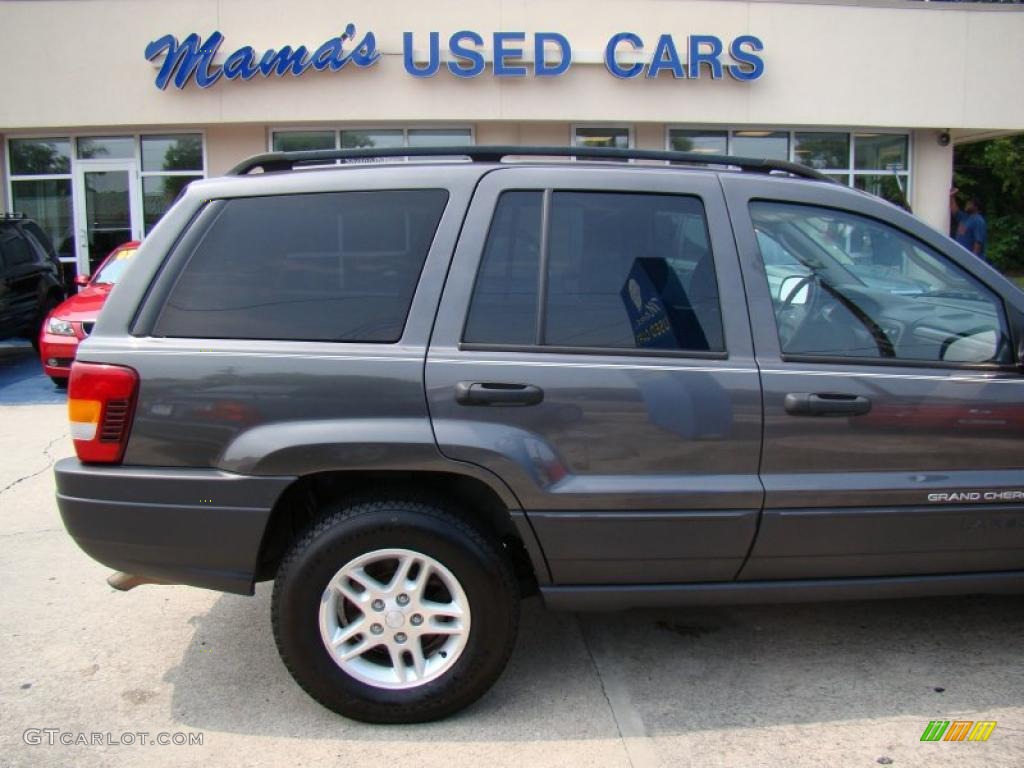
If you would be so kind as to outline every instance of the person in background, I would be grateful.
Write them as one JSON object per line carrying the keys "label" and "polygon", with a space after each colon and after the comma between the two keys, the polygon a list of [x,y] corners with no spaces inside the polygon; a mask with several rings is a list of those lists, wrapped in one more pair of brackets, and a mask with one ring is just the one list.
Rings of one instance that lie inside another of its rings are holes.
{"label": "person in background", "polygon": [[983,260],[987,260],[985,254],[985,249],[987,238],[987,226],[981,211],[980,201],[974,195],[968,198],[963,210],[959,208],[956,197],[958,190],[954,186],[950,193],[951,235],[957,242]]}

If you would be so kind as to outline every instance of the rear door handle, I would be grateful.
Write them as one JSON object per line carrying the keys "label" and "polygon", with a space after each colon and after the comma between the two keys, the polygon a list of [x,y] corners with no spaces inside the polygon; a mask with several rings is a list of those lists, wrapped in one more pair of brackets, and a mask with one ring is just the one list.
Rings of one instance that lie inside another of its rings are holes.
{"label": "rear door handle", "polygon": [[869,413],[872,405],[869,398],[850,394],[834,393],[790,393],[785,396],[784,405],[786,412],[792,415],[805,416],[846,416],[863,415]]}
{"label": "rear door handle", "polygon": [[457,382],[455,389],[455,398],[458,403],[464,405],[500,405],[525,406],[539,404],[543,399],[543,390],[537,386],[525,384],[514,384],[494,382]]}

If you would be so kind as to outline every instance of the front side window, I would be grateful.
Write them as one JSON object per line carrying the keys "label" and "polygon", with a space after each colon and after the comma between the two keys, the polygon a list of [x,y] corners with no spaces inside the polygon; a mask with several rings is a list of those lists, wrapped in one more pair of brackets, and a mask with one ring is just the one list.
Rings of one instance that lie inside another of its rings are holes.
{"label": "front side window", "polygon": [[443,190],[349,192],[228,199],[188,260],[156,322],[154,335],[172,337],[368,342],[394,343],[401,337],[416,285],[449,194]]}
{"label": "front side window", "polygon": [[749,207],[773,304],[782,353],[790,355],[946,363],[1007,363],[1013,359],[1003,309],[999,298],[961,267],[917,240],[877,220],[835,210],[795,204],[755,201]]}
{"label": "front side window", "polygon": [[[690,196],[601,192],[554,192],[550,195],[549,232],[541,232],[541,192],[508,192],[499,201],[474,290],[464,340],[471,343],[524,345],[582,349],[658,350],[692,352],[725,352],[718,288],[703,206],[698,198]],[[538,312],[539,295],[545,297]]]}

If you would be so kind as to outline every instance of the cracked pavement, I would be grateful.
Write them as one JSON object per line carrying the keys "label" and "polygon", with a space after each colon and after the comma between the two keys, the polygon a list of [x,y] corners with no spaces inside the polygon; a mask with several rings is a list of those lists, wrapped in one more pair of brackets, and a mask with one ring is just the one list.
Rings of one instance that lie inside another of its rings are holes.
{"label": "cracked pavement", "polygon": [[[534,599],[524,605],[520,636],[510,666],[493,690],[470,709],[444,722],[416,726],[371,727],[339,718],[310,700],[291,680],[276,654],[269,623],[269,584],[262,584],[252,598],[173,586],[141,587],[128,593],[114,592],[104,581],[109,571],[80,552],[63,530],[54,500],[52,462],[72,453],[61,394],[42,376],[29,348],[0,344],[0,568],[0,766],[248,766],[376,764],[450,766],[636,766],[975,766],[1017,768],[1024,764],[1024,667],[1021,663],[1024,597],[989,597],[780,606],[751,606],[572,615],[546,612]],[[22,734],[30,728],[102,734],[118,742],[126,734],[203,733],[203,745],[77,744],[26,744]],[[929,720],[997,720],[997,727],[986,743],[920,743]]]}

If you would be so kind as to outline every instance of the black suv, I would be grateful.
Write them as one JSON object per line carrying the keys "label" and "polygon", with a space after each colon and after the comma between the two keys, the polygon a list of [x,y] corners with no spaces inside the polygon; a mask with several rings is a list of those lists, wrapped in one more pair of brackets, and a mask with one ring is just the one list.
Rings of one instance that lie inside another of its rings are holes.
{"label": "black suv", "polygon": [[19,214],[0,214],[0,339],[19,337],[29,339],[37,346],[41,324],[49,312],[65,299],[61,276],[61,265],[50,239],[37,223]]}
{"label": "black suv", "polygon": [[[56,464],[58,499],[65,526],[86,553],[115,569],[114,587],[168,581],[251,595],[255,581],[275,579],[271,618],[281,657],[300,685],[324,705],[351,717],[383,723],[438,718],[471,703],[497,679],[514,645],[520,597],[537,593],[550,608],[572,609],[1024,591],[1024,294],[982,261],[900,209],[794,164],[682,153],[588,149],[475,147],[270,154],[245,162],[228,178],[194,182],[142,245],[71,368],[69,408],[77,457]],[[364,162],[401,155],[419,162]]]}

